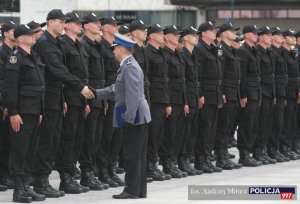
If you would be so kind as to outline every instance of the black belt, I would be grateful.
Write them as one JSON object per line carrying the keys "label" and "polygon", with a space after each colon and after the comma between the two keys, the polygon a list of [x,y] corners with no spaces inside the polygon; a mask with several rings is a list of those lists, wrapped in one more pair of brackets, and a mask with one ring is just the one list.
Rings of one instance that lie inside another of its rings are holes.
{"label": "black belt", "polygon": [[235,79],[224,79],[224,86],[225,84],[236,85],[240,85],[241,80]]}
{"label": "black belt", "polygon": [[288,81],[291,82],[299,82],[299,77],[288,77]]}
{"label": "black belt", "polygon": [[175,83],[176,85],[176,83],[183,84],[185,83],[185,78],[181,78],[179,79],[171,79],[171,83]]}
{"label": "black belt", "polygon": [[209,85],[217,85],[218,86],[222,85],[222,80],[218,80],[204,79],[203,82],[203,84],[207,84],[206,83]]}
{"label": "black belt", "polygon": [[261,78],[262,80],[267,79],[274,79],[275,77],[275,75],[273,74],[265,74],[267,75],[262,75]]}
{"label": "black belt", "polygon": [[28,85],[24,85],[26,86],[22,86],[21,85],[20,90],[29,91],[40,92],[44,92],[45,90],[45,86],[38,86]]}
{"label": "black belt", "polygon": [[275,74],[275,79],[288,79],[288,74]]}
{"label": "black belt", "polygon": [[200,83],[198,82],[186,82],[186,86],[189,87],[199,87],[200,85]]}
{"label": "black belt", "polygon": [[259,77],[247,77],[247,81],[250,82],[258,82],[258,84],[261,80],[261,78]]}
{"label": "black belt", "polygon": [[169,78],[167,77],[162,78],[160,77],[151,77],[151,80],[149,81],[153,82],[168,83],[169,82]]}

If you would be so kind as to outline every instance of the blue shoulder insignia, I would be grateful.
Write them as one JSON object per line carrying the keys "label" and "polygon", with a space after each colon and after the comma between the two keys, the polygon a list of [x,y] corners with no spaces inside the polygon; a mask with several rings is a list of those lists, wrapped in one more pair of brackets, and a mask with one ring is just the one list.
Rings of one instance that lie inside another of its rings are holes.
{"label": "blue shoulder insignia", "polygon": [[133,63],[129,60],[127,60],[125,64],[128,65],[132,64]]}
{"label": "blue shoulder insignia", "polygon": [[47,40],[47,36],[46,35],[42,35],[40,39],[42,41],[43,41]]}

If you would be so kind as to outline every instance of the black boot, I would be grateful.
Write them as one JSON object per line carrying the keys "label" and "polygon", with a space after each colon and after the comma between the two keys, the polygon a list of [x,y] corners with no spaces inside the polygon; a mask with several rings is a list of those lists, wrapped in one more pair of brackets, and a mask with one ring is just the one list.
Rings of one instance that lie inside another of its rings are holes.
{"label": "black boot", "polygon": [[147,177],[151,178],[155,181],[162,181],[166,180],[165,176],[157,167],[155,163],[149,162],[147,164]]}
{"label": "black boot", "polygon": [[9,189],[14,189],[14,183],[12,179],[8,176],[2,176],[4,177],[0,177],[0,185],[6,186],[8,190]]}
{"label": "black boot", "polygon": [[189,169],[190,169],[196,173],[196,175],[202,175],[204,172],[201,170],[199,170],[195,169],[190,160],[190,156],[189,158],[188,156],[184,158],[187,165]]}
{"label": "black boot", "polygon": [[179,156],[177,160],[178,162],[178,167],[181,171],[186,172],[189,176],[193,176],[196,175],[196,171],[193,169],[189,168],[189,166],[186,159],[182,156],[180,156],[180,158]]}
{"label": "black boot", "polygon": [[210,168],[207,164],[205,160],[205,157],[203,156],[198,156],[196,157],[195,158],[195,163],[194,165],[195,169],[203,171],[205,173],[213,173],[214,171],[214,170]]}
{"label": "black boot", "polygon": [[289,162],[290,160],[290,158],[289,157],[285,157],[282,153],[278,151],[277,153],[279,157],[283,158],[284,162]]}
{"label": "black boot", "polygon": [[61,181],[59,186],[59,190],[61,190],[68,194],[79,194],[83,192],[83,189],[75,184],[73,180],[71,178],[70,174],[66,172],[60,172],[60,177]]}
{"label": "black boot", "polygon": [[217,167],[211,163],[211,159],[210,161],[209,157],[206,157],[205,159],[206,163],[210,169],[211,168],[214,172],[222,172],[222,168],[218,167]]}
{"label": "black boot", "polygon": [[25,192],[23,182],[21,177],[16,177],[13,179],[15,188],[14,187],[13,198],[13,202],[25,203],[29,203],[32,202],[32,198],[29,194]]}
{"label": "black boot", "polygon": [[29,181],[29,179],[28,178],[24,178],[23,176],[23,181],[24,191],[31,196],[33,201],[44,201],[46,198],[46,196],[42,194],[39,194],[34,191],[30,188]]}
{"label": "black boot", "polygon": [[256,148],[258,149],[254,149],[253,156],[253,158],[257,161],[263,162],[262,163],[263,165],[267,165],[269,164],[268,159],[267,161],[264,157],[263,150],[260,148]]}
{"label": "black boot", "polygon": [[65,195],[64,191],[60,191],[54,188],[49,184],[49,180],[48,176],[39,176],[41,177],[36,177],[34,180],[34,187],[33,189],[36,193],[44,195],[48,198],[56,198],[63,197]]}
{"label": "black boot", "polygon": [[225,170],[231,170],[235,167],[228,162],[225,162],[224,154],[223,149],[217,149],[216,151],[215,149],[216,159],[216,166]]}
{"label": "black boot", "polygon": [[287,146],[282,146],[280,149],[280,150],[283,155],[291,160],[297,160],[297,155],[295,154],[292,153],[294,152],[291,152]]}
{"label": "black boot", "polygon": [[249,156],[249,152],[246,150],[240,150],[240,158],[238,162],[238,163],[244,165],[242,166],[251,167],[256,167],[262,165],[262,162],[257,161]]}
{"label": "black boot", "polygon": [[165,159],[167,160],[162,160],[163,170],[163,172],[172,176],[172,178],[182,178],[182,174],[175,169],[174,166],[174,165],[170,159]]}
{"label": "black boot", "polygon": [[262,151],[263,158],[268,161],[269,164],[275,164],[278,162],[276,160],[269,157],[267,153],[267,151],[268,150],[264,149]]}
{"label": "black boot", "polygon": [[125,181],[120,178],[115,172],[113,167],[108,167],[108,173],[110,177],[111,177],[114,182],[118,183],[119,186],[125,186]]}
{"label": "black boot", "polygon": [[107,184],[111,187],[117,187],[120,185],[116,182],[110,177],[108,173],[107,168],[103,167],[102,167],[100,168],[99,169],[98,178],[102,183]]}
{"label": "black boot", "polygon": [[103,190],[104,188],[103,182],[102,184],[96,177],[95,179],[93,172],[88,170],[82,170],[81,173],[81,179],[80,183],[82,186],[89,187],[90,190]]}
{"label": "black boot", "polygon": [[275,161],[281,163],[285,161],[284,158],[281,157],[278,152],[275,148],[268,148],[268,156],[272,159],[277,160]]}
{"label": "black boot", "polygon": [[223,149],[224,155],[224,159],[226,163],[230,163],[233,167],[234,169],[238,169],[242,168],[243,165],[241,164],[239,164],[235,162],[232,160],[231,159],[229,154],[226,154],[227,151],[228,153],[228,149]]}

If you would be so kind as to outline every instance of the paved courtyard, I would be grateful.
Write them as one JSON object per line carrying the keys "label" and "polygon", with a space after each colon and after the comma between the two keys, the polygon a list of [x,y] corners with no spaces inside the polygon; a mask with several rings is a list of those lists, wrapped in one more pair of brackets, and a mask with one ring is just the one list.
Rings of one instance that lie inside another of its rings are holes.
{"label": "paved courtyard", "polygon": [[[287,204],[296,203],[300,203],[300,196],[299,192],[300,180],[300,160],[285,163],[263,166],[256,168],[249,168],[243,167],[242,169],[229,171],[223,171],[222,173],[206,174],[179,179],[174,179],[162,182],[155,182],[148,184],[148,199],[126,200],[118,200],[112,199],[112,194],[118,194],[122,191],[122,187],[116,188],[111,188],[107,190],[99,191],[91,191],[87,193],[75,195],[66,195],[65,197],[57,199],[48,199],[42,203],[68,204],[69,203],[99,203],[110,204],[108,203],[123,204],[175,204],[179,203],[190,204],[213,204],[217,203],[228,204],[238,204],[236,203],[248,204],[252,203],[259,204],[265,204],[282,203]],[[196,201],[188,200],[188,185],[298,185],[298,201],[255,201],[204,201],[198,200]],[[11,203],[12,197],[12,189],[5,192],[0,192],[0,203]],[[55,170],[51,176],[50,183],[55,187],[59,187],[59,178],[58,174]],[[232,148],[229,150],[237,156],[238,152],[236,148]],[[37,204],[39,202],[33,202]]]}

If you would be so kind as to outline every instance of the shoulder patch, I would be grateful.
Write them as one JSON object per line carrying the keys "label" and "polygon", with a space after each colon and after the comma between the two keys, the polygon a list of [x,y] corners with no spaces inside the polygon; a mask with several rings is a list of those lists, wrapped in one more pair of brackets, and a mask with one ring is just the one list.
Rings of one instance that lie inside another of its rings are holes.
{"label": "shoulder patch", "polygon": [[40,39],[42,41],[43,41],[47,40],[47,36],[46,35],[42,35]]}
{"label": "shoulder patch", "polygon": [[17,57],[13,55],[13,56],[10,57],[9,60],[10,63],[13,64],[17,63]]}
{"label": "shoulder patch", "polygon": [[127,60],[125,64],[125,65],[129,65],[133,63],[129,60]]}

